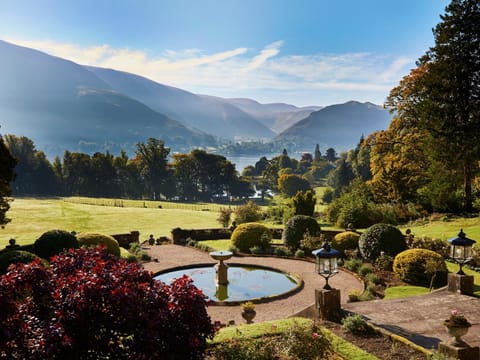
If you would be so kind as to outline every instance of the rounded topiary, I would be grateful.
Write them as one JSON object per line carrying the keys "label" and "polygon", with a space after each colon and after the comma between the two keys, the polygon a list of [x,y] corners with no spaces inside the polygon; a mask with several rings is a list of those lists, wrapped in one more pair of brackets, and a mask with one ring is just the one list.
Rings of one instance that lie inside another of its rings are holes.
{"label": "rounded topiary", "polygon": [[[436,287],[445,286],[447,282],[448,272],[443,257],[439,254],[431,250],[414,248],[416,249],[412,249],[406,250],[398,254],[394,259],[393,268],[394,273],[402,280],[413,285],[430,287],[428,286],[432,285]],[[433,284],[431,284],[432,276],[435,275]]]}
{"label": "rounded topiary", "polygon": [[270,230],[265,226],[261,224],[257,223],[245,223],[237,226],[233,232],[231,236],[231,241],[233,246],[242,252],[249,252],[249,249],[255,247],[260,247],[264,249],[269,247],[272,237]]}
{"label": "rounded topiary", "polygon": [[315,237],[319,236],[321,231],[320,227],[318,223],[313,217],[302,215],[296,215],[289,219],[286,225],[285,224],[285,229],[282,235],[283,243],[291,249],[298,249],[300,246],[301,240],[304,239],[304,234],[308,232],[309,235]]}
{"label": "rounded topiary", "polygon": [[50,230],[41,235],[34,243],[34,253],[43,258],[49,260],[51,256],[58,254],[67,249],[74,248],[79,248],[79,244],[77,239],[75,235],[69,232],[62,230]]}
{"label": "rounded topiary", "polygon": [[85,232],[87,233],[80,233],[77,237],[80,246],[86,246],[91,247],[89,246],[105,245],[108,252],[120,258],[120,247],[118,241],[114,238],[112,236],[99,233],[90,232],[92,233]]}
{"label": "rounded topiary", "polygon": [[352,231],[344,231],[344,232],[336,234],[331,243],[331,247],[345,254],[345,250],[354,250],[358,249],[358,245],[360,236],[361,235],[357,233]]}
{"label": "rounded topiary", "polygon": [[21,250],[10,250],[0,253],[0,274],[3,274],[7,272],[7,268],[12,264],[19,263],[27,264],[36,259],[40,257],[30,252],[25,251]]}
{"label": "rounded topiary", "polygon": [[359,248],[362,258],[369,261],[375,261],[380,256],[382,252],[386,255],[395,256],[399,253],[407,249],[406,241],[404,236],[399,229],[392,225],[388,224],[383,224],[379,223],[372,226],[362,233],[359,239]]}

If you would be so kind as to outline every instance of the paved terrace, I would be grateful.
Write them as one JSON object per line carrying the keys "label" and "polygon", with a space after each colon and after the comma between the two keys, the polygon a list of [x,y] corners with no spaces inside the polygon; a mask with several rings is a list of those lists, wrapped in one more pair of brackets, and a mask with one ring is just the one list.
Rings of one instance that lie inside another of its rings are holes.
{"label": "paved terrace", "polygon": [[[427,349],[437,349],[440,342],[450,340],[442,324],[443,320],[449,317],[451,311],[455,309],[464,314],[473,325],[463,339],[472,346],[480,346],[480,299],[440,290],[425,295],[403,299],[383,300],[377,300],[364,302],[346,303],[350,290],[363,290],[363,285],[357,278],[341,270],[337,276],[331,278],[329,282],[333,287],[341,290],[342,308],[363,315],[374,325],[401,336]],[[314,289],[323,287],[325,280],[316,274],[314,263],[302,260],[262,257],[233,257],[226,262],[267,266],[291,273],[298,274],[304,281],[304,289],[285,299],[276,300],[256,306],[257,314],[255,321],[275,320],[292,316],[306,312],[314,305]],[[216,263],[207,253],[191,248],[174,245],[151,246],[145,249],[157,262],[151,262],[144,264],[147,270],[154,272],[179,266],[200,263]],[[213,321],[218,320],[224,323],[233,320],[238,324],[243,323],[240,306],[209,306],[208,311]]]}

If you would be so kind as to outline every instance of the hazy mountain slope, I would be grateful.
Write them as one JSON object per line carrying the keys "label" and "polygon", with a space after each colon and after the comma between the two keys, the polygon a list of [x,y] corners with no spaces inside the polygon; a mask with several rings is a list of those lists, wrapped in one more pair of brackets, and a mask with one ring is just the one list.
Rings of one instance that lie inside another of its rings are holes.
{"label": "hazy mountain slope", "polygon": [[97,151],[126,149],[130,153],[136,143],[153,136],[170,142],[168,146],[186,148],[190,145],[214,144],[213,138],[197,131],[193,131],[176,121],[156,112],[139,102],[115,91],[105,82],[84,67],[69,61],[48,55],[41,52],[0,41],[0,117],[1,133],[11,133],[30,137],[35,143],[38,149],[45,150],[49,156],[60,154],[66,149],[73,151]]}
{"label": "hazy mountain slope", "polygon": [[362,135],[366,136],[375,131],[386,129],[391,121],[391,115],[388,111],[379,106],[369,103],[360,103],[355,101],[351,101],[343,104],[328,106],[318,111],[312,113],[306,118],[298,122],[283,132],[274,139],[278,141],[297,143],[297,148],[301,148],[305,147],[310,148],[318,143],[322,148],[333,147],[337,150],[345,150],[355,147]]}
{"label": "hazy mountain slope", "polygon": [[293,105],[282,103],[278,103],[262,104],[252,99],[240,98],[233,98],[231,99],[227,99],[230,103],[238,107],[245,112],[255,117],[277,134],[288,128],[300,120],[305,118],[313,112],[322,109],[318,106],[302,107],[300,108]]}
{"label": "hazy mountain slope", "polygon": [[223,99],[211,96],[198,95],[176,88],[160,84],[143,77],[125,72],[93,67],[87,68],[107,83],[114,89],[140,101],[157,111],[165,114],[187,125],[223,138],[272,138],[275,134],[251,115],[232,105]]}

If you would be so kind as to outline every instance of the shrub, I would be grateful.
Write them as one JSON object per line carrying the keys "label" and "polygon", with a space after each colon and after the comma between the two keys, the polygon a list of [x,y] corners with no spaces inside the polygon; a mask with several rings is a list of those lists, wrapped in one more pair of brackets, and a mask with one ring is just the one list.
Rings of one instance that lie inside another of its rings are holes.
{"label": "shrub", "polygon": [[300,258],[304,258],[305,256],[305,251],[301,249],[297,249],[299,250],[296,250],[295,255],[294,253],[295,257]]}
{"label": "shrub", "polygon": [[358,248],[358,244],[360,235],[358,233],[351,231],[346,231],[341,233],[336,234],[331,243],[331,246],[335,249],[341,252],[345,255],[345,252],[349,250],[355,250]]}
{"label": "shrub", "polygon": [[20,263],[27,264],[34,260],[39,258],[38,256],[30,252],[19,250],[11,250],[0,253],[0,274],[3,274],[7,272],[8,267],[12,264]]}
{"label": "shrub", "polygon": [[448,272],[442,256],[439,254],[427,249],[409,249],[398,254],[395,258],[393,265],[393,272],[402,280],[413,285],[429,287],[431,284],[436,287],[445,285],[447,281],[447,276]]}
{"label": "shrub", "polygon": [[373,328],[370,326],[362,316],[358,314],[354,314],[346,317],[342,319],[342,327],[347,331],[353,334],[360,335],[368,335],[374,332]]}
{"label": "shrub", "polygon": [[262,219],[262,215],[261,208],[250,199],[245,205],[238,206],[234,212],[235,214],[235,220],[237,224],[247,223],[254,222],[258,221]]}
{"label": "shrub", "polygon": [[309,190],[307,191],[299,191],[293,196],[292,201],[293,206],[295,215],[300,215],[313,216],[316,202],[315,194],[313,190]]}
{"label": "shrub", "polygon": [[358,269],[358,274],[365,276],[373,272],[373,269],[371,265],[367,264],[362,264]]}
{"label": "shrub", "polygon": [[279,256],[291,256],[292,254],[292,252],[286,247],[282,246],[280,247],[275,247],[274,250],[274,255]]}
{"label": "shrub", "polygon": [[311,236],[319,236],[321,231],[318,222],[313,218],[308,216],[300,215],[296,215],[289,220],[286,224],[285,229],[282,235],[284,244],[291,249],[296,249],[300,247],[301,241],[307,232]]}
{"label": "shrub", "polygon": [[100,245],[105,245],[107,252],[108,252],[120,258],[120,247],[118,241],[111,236],[103,234],[90,232],[85,233],[80,233],[77,237],[78,242],[80,246],[93,247]]}
{"label": "shrub", "polygon": [[35,241],[34,246],[34,250],[35,254],[47,260],[49,260],[51,256],[57,255],[63,251],[72,248],[76,249],[80,246],[76,237],[76,236],[69,232],[62,230],[52,230],[44,233]]}
{"label": "shrub", "polygon": [[228,227],[229,224],[231,219],[231,215],[233,212],[233,210],[231,208],[227,208],[223,207],[219,209],[219,213],[217,218],[216,220],[224,227]]}
{"label": "shrub", "polygon": [[206,346],[206,339],[213,336],[214,329],[206,310],[206,299],[202,292],[192,285],[192,280],[185,276],[174,281],[170,286],[156,280],[138,264],[127,262],[105,252],[92,249],[72,250],[53,258],[49,267],[43,267],[38,259],[27,265],[19,264],[8,274],[0,277],[0,343],[2,357],[14,359],[144,359],[158,358],[203,359]]}
{"label": "shrub", "polygon": [[359,239],[359,249],[362,257],[366,260],[374,262],[382,253],[387,255],[394,256],[407,248],[405,237],[400,231],[400,230],[393,226],[388,224],[375,224],[362,233]]}
{"label": "shrub", "polygon": [[270,244],[272,237],[270,230],[265,226],[261,224],[257,223],[246,223],[244,224],[240,224],[233,232],[231,236],[231,241],[233,246],[237,248],[242,252],[248,252],[250,248],[258,246],[264,249],[268,248]]}
{"label": "shrub", "polygon": [[362,264],[363,264],[362,260],[354,258],[346,260],[345,259],[344,266],[345,268],[351,271],[356,273]]}
{"label": "shrub", "polygon": [[300,248],[304,250],[306,252],[311,253],[311,251],[322,247],[325,241],[325,236],[321,233],[320,236],[311,236],[310,234],[306,233],[303,238],[300,242]]}
{"label": "shrub", "polygon": [[308,328],[302,327],[295,323],[289,330],[284,341],[284,352],[293,359],[311,360],[320,359],[328,359],[332,355],[330,349],[330,343],[326,337],[315,324]]}
{"label": "shrub", "polygon": [[392,271],[393,269],[393,264],[394,258],[391,256],[383,254],[382,254],[376,259],[375,264],[379,269],[387,271]]}
{"label": "shrub", "polygon": [[416,236],[412,236],[410,248],[419,248],[431,250],[440,254],[445,258],[449,257],[450,249],[448,242],[440,239],[423,236],[418,237]]}

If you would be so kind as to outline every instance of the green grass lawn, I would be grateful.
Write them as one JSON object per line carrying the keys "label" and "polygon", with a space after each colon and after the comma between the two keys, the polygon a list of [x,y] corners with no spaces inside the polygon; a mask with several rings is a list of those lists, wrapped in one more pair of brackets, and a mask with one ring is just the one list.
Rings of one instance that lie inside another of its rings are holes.
{"label": "green grass lawn", "polygon": [[419,225],[410,225],[402,226],[401,228],[403,232],[408,228],[410,228],[415,236],[425,236],[433,238],[438,238],[443,240],[447,240],[450,238],[456,237],[461,228],[467,235],[467,237],[480,242],[480,217],[475,217],[473,218],[458,218],[448,219],[444,221],[432,221]]}
{"label": "green grass lawn", "polygon": [[429,293],[429,289],[425,287],[415,286],[394,286],[396,287],[392,287],[385,289],[385,295],[384,299],[389,299],[409,297],[426,294],[427,293]]}
{"label": "green grass lawn", "polygon": [[185,229],[196,228],[208,228],[220,226],[216,220],[218,213],[214,211],[199,211],[184,209],[169,209],[130,207],[96,206],[66,202],[61,199],[31,199],[17,198],[12,203],[7,216],[13,220],[0,230],[0,249],[8,244],[8,240],[12,238],[16,239],[18,244],[26,244],[34,242],[41,234],[49,230],[56,229],[79,232],[92,231],[108,234],[128,233],[133,230],[139,230],[141,240],[146,239],[150,233],[156,237],[165,235],[169,236],[172,229],[178,226]]}

